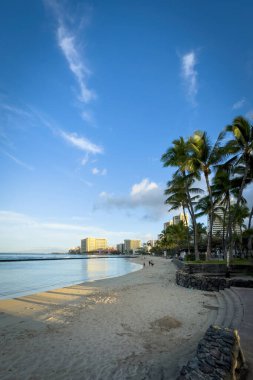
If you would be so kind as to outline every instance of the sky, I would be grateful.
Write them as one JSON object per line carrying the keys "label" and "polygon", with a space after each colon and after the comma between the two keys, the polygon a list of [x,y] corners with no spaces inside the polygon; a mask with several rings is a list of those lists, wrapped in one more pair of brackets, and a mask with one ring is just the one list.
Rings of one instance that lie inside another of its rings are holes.
{"label": "sky", "polygon": [[199,0],[114,0],[102,1],[11,0],[0,2],[0,171],[1,175],[0,198],[0,252],[36,252],[65,251],[80,244],[80,239],[90,236],[107,238],[110,245],[121,243],[125,239],[154,240],[163,228],[163,223],[174,216],[164,204],[164,190],[173,170],[163,167],[159,158],[179,135],[187,138],[196,130],[206,130],[212,141],[216,139],[219,132],[237,116],[242,115],[253,121],[253,36],[252,25],[253,3],[249,0],[215,0],[211,2]]}

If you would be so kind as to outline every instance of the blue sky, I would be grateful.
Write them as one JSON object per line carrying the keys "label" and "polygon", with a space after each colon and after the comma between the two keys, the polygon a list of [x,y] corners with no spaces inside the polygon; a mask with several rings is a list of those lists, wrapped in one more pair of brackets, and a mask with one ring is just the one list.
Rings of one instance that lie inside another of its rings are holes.
{"label": "blue sky", "polygon": [[89,236],[100,236],[108,238],[110,244],[116,244],[127,238],[138,238],[144,241],[156,237],[166,220],[171,218],[164,205],[163,191],[172,171],[162,168],[160,158],[172,141],[180,136],[189,137],[195,130],[205,129],[214,141],[218,132],[236,116],[240,114],[252,119],[253,111],[253,42],[252,21],[253,5],[251,1],[131,1],[54,1],[56,0],[0,2],[1,57],[0,66],[0,162],[1,176],[0,199],[0,251],[45,251],[67,249],[80,243],[80,239]]}

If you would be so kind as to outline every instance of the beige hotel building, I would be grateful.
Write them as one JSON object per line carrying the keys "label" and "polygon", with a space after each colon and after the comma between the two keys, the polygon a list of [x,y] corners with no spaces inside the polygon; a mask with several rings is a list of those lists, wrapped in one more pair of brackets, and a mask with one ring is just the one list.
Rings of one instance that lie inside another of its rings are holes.
{"label": "beige hotel building", "polygon": [[102,250],[104,250],[108,247],[107,240],[108,239],[100,238],[87,237],[87,238],[81,240],[81,253],[85,253],[94,252]]}
{"label": "beige hotel building", "polygon": [[139,240],[124,240],[124,247],[125,251],[129,252],[131,251],[135,252],[134,251],[137,249],[141,247],[141,241]]}
{"label": "beige hotel building", "polygon": [[180,213],[180,214],[173,217],[173,219],[168,222],[164,223],[164,229],[165,231],[167,227],[171,225],[175,225],[179,224],[180,221],[182,221],[185,226],[189,226],[189,221],[188,214],[186,214]]}

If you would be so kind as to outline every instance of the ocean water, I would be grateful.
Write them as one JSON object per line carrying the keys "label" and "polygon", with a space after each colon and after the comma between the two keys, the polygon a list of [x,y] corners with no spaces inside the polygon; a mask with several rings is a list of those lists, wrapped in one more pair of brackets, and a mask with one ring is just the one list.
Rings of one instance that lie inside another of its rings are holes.
{"label": "ocean water", "polygon": [[[14,298],[39,292],[76,284],[89,281],[93,281],[101,279],[120,276],[141,269],[141,265],[130,262],[124,258],[112,257],[86,257],[80,256],[75,258],[63,255],[56,255],[59,260],[55,260],[55,255],[31,255],[7,255],[1,254],[0,264],[0,299]],[[18,256],[15,261],[2,261],[1,260],[7,260],[9,256],[13,260],[15,256]],[[21,261],[21,256],[27,261]]]}
{"label": "ocean water", "polygon": [[[0,262],[3,261],[23,261],[44,260],[51,260],[80,259],[101,258],[105,258],[110,257],[110,255],[92,255],[74,254],[46,253],[0,253]],[[112,256],[112,257],[116,258],[121,256],[117,256],[116,255]]]}

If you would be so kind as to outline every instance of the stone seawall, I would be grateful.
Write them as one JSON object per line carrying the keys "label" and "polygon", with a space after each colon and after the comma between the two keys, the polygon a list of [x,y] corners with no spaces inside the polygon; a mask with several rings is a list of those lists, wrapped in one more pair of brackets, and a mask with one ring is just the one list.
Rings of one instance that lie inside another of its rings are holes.
{"label": "stone seawall", "polygon": [[200,274],[202,273],[190,274],[182,270],[177,270],[176,275],[176,281],[177,285],[183,286],[183,287],[196,289],[206,291],[216,291],[223,290],[226,288],[230,288],[230,286],[250,288],[253,288],[253,280],[242,279],[238,278],[233,278],[229,279],[222,277],[218,277],[214,275]]}
{"label": "stone seawall", "polygon": [[215,326],[210,326],[206,332],[204,337],[198,344],[196,356],[192,359],[183,367],[177,380],[188,380],[192,379],[197,380],[241,380],[246,379],[247,373],[247,369],[242,351],[240,345],[240,339],[236,330],[232,330]]}
{"label": "stone seawall", "polygon": [[[182,269],[186,272],[191,274],[200,273],[210,273],[218,275],[223,275],[227,272],[227,268],[226,264],[215,264],[207,263],[209,264],[201,263],[202,264],[198,263],[195,264],[182,261],[175,258],[171,261],[177,266],[178,269]],[[252,274],[253,272],[253,266],[251,265],[230,265],[230,272],[233,274]]]}
{"label": "stone seawall", "polygon": [[176,273],[176,283],[181,286],[188,288],[192,288],[200,290],[209,291],[216,291],[223,290],[228,287],[229,287],[229,282],[224,278],[212,276],[213,277],[207,276],[205,276],[201,274],[194,274],[194,275],[183,272],[185,271],[178,270]]}

